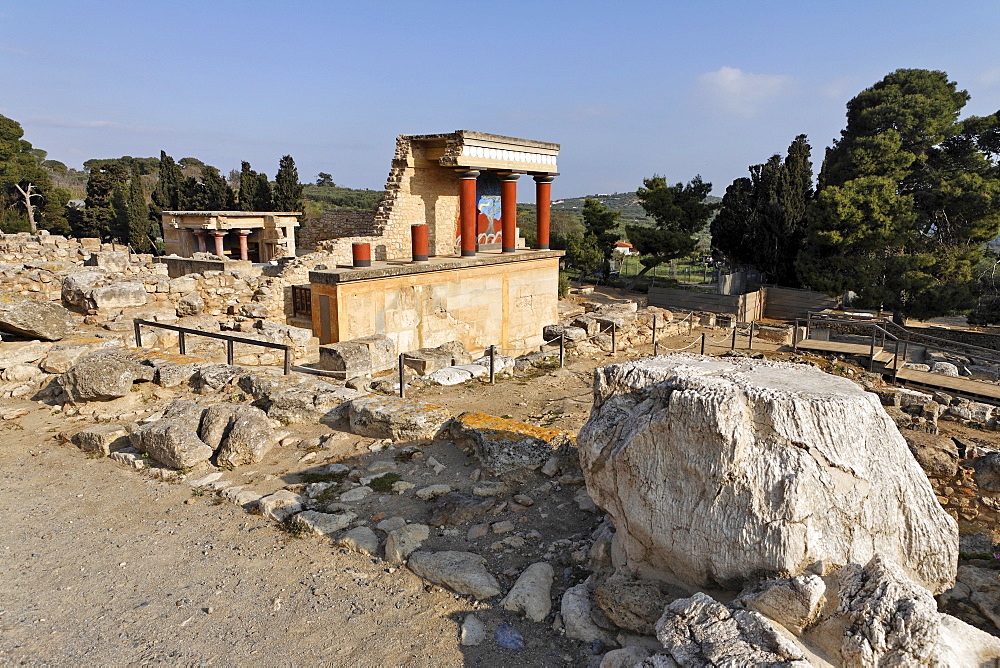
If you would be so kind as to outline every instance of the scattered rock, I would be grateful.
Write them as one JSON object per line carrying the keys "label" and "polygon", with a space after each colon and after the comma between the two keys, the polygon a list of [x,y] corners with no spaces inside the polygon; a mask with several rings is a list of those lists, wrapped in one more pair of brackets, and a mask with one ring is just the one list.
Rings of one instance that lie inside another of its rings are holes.
{"label": "scattered rock", "polygon": [[51,341],[58,341],[66,337],[74,328],[75,322],[69,311],[60,305],[50,302],[19,297],[4,292],[0,297],[0,330],[26,337]]}
{"label": "scattered rock", "polygon": [[152,381],[154,373],[153,367],[142,363],[137,359],[121,351],[101,350],[82,355],[73,366],[60,377],[60,383],[72,402],[83,402],[99,400],[107,400],[125,396],[131,391],[133,383],[140,381]]}
{"label": "scattered rock", "polygon": [[658,582],[633,578],[625,573],[619,572],[607,578],[594,591],[594,602],[617,627],[645,635],[655,635],[654,625],[663,613],[665,607],[683,593],[679,591],[672,592],[676,595],[667,595],[663,590],[666,586]]}
{"label": "scattered rock", "polygon": [[447,525],[456,526],[467,524],[484,516],[496,505],[496,499],[491,497],[481,498],[458,493],[451,493],[438,498],[432,508],[429,524],[435,527]]}
{"label": "scattered rock", "polygon": [[503,474],[522,468],[537,468],[546,462],[556,449],[570,442],[570,435],[562,431],[537,427],[524,423],[475,412],[461,413],[451,424],[451,433],[456,443],[473,449],[484,466],[496,474]]}
{"label": "scattered rock", "polygon": [[526,618],[535,622],[541,622],[547,617],[551,609],[551,603],[550,592],[554,574],[552,566],[544,562],[539,562],[529,566],[520,576],[501,603],[502,607],[506,610],[516,612],[523,612]]}
{"label": "scattered rock", "polygon": [[277,492],[259,499],[258,505],[261,515],[272,519],[279,522],[300,512],[303,510],[303,499],[299,495],[287,490],[278,490]]}
{"label": "scattered rock", "polygon": [[930,372],[952,377],[959,377],[960,375],[957,365],[947,362],[935,362],[930,368]]}
{"label": "scattered rock", "polygon": [[352,400],[349,405],[349,415],[351,430],[360,435],[378,438],[389,438],[396,441],[425,440],[434,439],[451,416],[446,409],[420,402],[390,397],[369,395]]}
{"label": "scattered rock", "polygon": [[408,567],[417,575],[432,582],[449,588],[459,593],[471,596],[479,600],[488,599],[501,593],[498,582],[485,568],[485,558],[469,552],[450,551],[432,552],[416,551],[409,556]]}
{"label": "scattered rock", "polygon": [[343,503],[357,502],[365,498],[373,492],[372,488],[365,486],[359,486],[345,492],[340,495],[340,501]]}
{"label": "scattered rock", "polygon": [[822,578],[816,575],[806,575],[792,578],[769,580],[756,584],[741,593],[739,600],[740,604],[757,611],[778,622],[795,633],[801,635],[804,629],[816,622],[822,606],[825,601],[826,585]]}
{"label": "scattered rock", "polygon": [[499,625],[494,632],[494,639],[501,648],[517,651],[521,651],[525,649],[525,644],[521,633],[514,627],[510,624],[505,622]]}
{"label": "scattered rock", "polygon": [[976,484],[983,490],[991,492],[1000,492],[1000,452],[994,451],[982,456],[975,458],[972,463],[975,470],[975,476]]}
{"label": "scattered rock", "polygon": [[225,364],[206,364],[199,368],[193,379],[193,383],[199,392],[206,393],[216,390],[231,382],[246,371],[242,367]]}
{"label": "scattered rock", "polygon": [[83,450],[107,456],[114,450],[120,449],[129,445],[128,432],[123,426],[116,424],[100,424],[85,429],[73,435],[73,443]]}
{"label": "scattered rock", "polygon": [[352,512],[333,514],[306,510],[295,515],[295,521],[309,530],[312,534],[327,536],[331,536],[341,531],[347,527],[356,519],[357,515]]}
{"label": "scattered rock", "polygon": [[385,557],[388,562],[394,564],[402,564],[429,536],[429,526],[422,524],[410,524],[388,532],[385,548]]}
{"label": "scattered rock", "polygon": [[958,472],[958,448],[952,439],[943,436],[921,432],[908,430],[902,434],[908,446],[918,463],[928,476],[935,477],[952,477]]}
{"label": "scattered rock", "polygon": [[178,469],[193,467],[208,460],[213,454],[212,448],[203,442],[189,425],[177,420],[164,419],[139,427],[130,434],[131,446],[142,452],[146,452],[155,460],[167,466]]}
{"label": "scattered rock", "polygon": [[450,485],[442,484],[435,484],[418,490],[414,493],[417,497],[423,500],[430,500],[450,493],[452,489]]}
{"label": "scattered rock", "polygon": [[612,634],[608,631],[599,627],[592,619],[592,608],[589,589],[585,583],[577,585],[566,590],[562,597],[560,611],[565,633],[567,637],[591,643],[596,641],[613,646],[617,644]]}
{"label": "scattered rock", "polygon": [[485,639],[486,631],[485,625],[473,614],[470,613],[464,618],[461,629],[461,636],[460,641],[463,646],[478,646]]}
{"label": "scattered rock", "polygon": [[238,466],[260,462],[273,446],[275,433],[268,418],[263,411],[253,406],[222,404],[217,404],[208,408],[204,414],[199,432],[203,441],[218,452],[217,462],[221,466]]}
{"label": "scattered rock", "polygon": [[367,527],[361,526],[350,530],[345,533],[335,542],[335,546],[340,547],[364,554],[373,555],[377,552],[379,545],[379,540],[374,531]]}
{"label": "scattered rock", "polygon": [[180,299],[177,303],[176,308],[176,314],[180,317],[201,315],[205,308],[205,304],[203,299],[196,291]]}

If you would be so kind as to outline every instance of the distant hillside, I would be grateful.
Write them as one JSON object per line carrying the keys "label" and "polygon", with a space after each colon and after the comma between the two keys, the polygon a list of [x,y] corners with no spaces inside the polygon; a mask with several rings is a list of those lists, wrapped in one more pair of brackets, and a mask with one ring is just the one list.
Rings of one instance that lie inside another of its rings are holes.
{"label": "distant hillside", "polygon": [[[584,200],[590,198],[596,199],[613,211],[618,211],[622,214],[619,219],[621,223],[620,229],[623,239],[625,235],[624,230],[625,225],[651,225],[655,222],[646,215],[635,192],[625,193],[597,194],[552,201],[552,211],[565,211],[573,213],[578,217],[582,216],[584,205]],[[707,224],[705,228],[699,235],[699,245],[708,247],[710,240],[710,235]],[[705,200],[712,203],[722,202],[720,197],[709,196]]]}

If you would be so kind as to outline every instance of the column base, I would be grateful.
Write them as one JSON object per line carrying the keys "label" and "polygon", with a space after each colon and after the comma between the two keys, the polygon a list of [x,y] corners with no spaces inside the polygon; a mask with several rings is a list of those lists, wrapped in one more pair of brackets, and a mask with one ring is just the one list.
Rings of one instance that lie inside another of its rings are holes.
{"label": "column base", "polygon": [[428,261],[428,255],[413,255],[412,257],[412,261],[415,262],[424,262]]}
{"label": "column base", "polygon": [[550,249],[550,245],[548,244],[538,244],[534,247],[538,250],[548,250]]}
{"label": "column base", "polygon": [[461,257],[472,257],[476,256],[476,251],[462,250],[461,253]]}
{"label": "column base", "polygon": [[514,253],[516,250],[516,248],[510,247],[502,247],[502,253]]}

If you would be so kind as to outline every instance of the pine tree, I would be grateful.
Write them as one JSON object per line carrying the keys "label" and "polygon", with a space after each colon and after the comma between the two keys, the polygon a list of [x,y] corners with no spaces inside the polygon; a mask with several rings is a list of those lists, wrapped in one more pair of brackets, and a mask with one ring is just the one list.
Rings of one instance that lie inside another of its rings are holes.
{"label": "pine tree", "polygon": [[239,203],[241,211],[272,211],[270,184],[265,174],[253,171],[249,163],[244,160],[241,164],[239,195]]}
{"label": "pine tree", "polygon": [[302,204],[303,185],[299,183],[297,171],[293,158],[288,154],[281,158],[276,176],[273,192],[273,209],[277,211],[300,211]]}
{"label": "pine tree", "polygon": [[806,285],[833,294],[849,289],[857,292],[862,306],[891,308],[898,318],[935,316],[973,304],[976,286],[974,270],[983,257],[983,244],[1000,233],[1000,186],[997,139],[1000,134],[1000,119],[997,114],[959,120],[959,114],[969,98],[943,71],[897,70],[851,100],[847,106],[847,126],[834,146],[827,151],[815,204],[809,207],[807,237],[796,266]]}
{"label": "pine tree", "polygon": [[201,170],[202,176],[202,184],[205,190],[205,210],[223,211],[232,210],[235,206],[235,199],[234,194],[227,182],[221,175],[218,169],[208,165],[204,165]]}
{"label": "pine tree", "polygon": [[184,200],[182,191],[184,180],[183,174],[180,168],[171,157],[161,150],[159,170],[159,179],[152,194],[152,203],[161,210],[187,210],[187,204]]}
{"label": "pine tree", "polygon": [[599,250],[603,258],[604,268],[607,270],[614,251],[615,243],[621,238],[618,231],[620,212],[611,210],[597,199],[588,198],[584,200],[583,223],[586,230],[586,236],[593,237],[594,244]]}

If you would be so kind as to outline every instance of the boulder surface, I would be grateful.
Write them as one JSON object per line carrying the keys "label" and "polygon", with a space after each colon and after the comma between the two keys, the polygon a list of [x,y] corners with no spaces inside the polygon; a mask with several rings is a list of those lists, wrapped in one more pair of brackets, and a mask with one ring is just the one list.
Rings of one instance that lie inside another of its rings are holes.
{"label": "boulder surface", "polygon": [[5,294],[0,296],[0,330],[23,336],[50,341],[57,341],[63,339],[73,330],[75,323],[69,311],[57,304]]}
{"label": "boulder surface", "polygon": [[612,516],[616,527],[613,555],[617,567],[642,576],[678,581],[692,588],[719,586],[736,590],[753,577],[794,577],[811,571],[822,575],[850,563],[867,563],[875,555],[899,566],[914,581],[938,594],[953,585],[959,548],[957,526],[938,504],[928,481],[878,399],[850,381],[806,366],[746,359],[716,359],[692,355],[670,355],[597,369],[593,412],[578,437],[582,467],[591,497]]}

